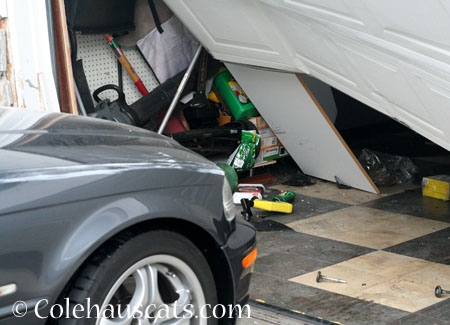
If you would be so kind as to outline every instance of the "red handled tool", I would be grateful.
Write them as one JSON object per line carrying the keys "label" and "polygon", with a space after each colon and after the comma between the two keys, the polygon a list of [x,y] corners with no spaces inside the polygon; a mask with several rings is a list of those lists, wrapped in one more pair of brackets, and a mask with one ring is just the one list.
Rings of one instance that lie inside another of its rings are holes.
{"label": "red handled tool", "polygon": [[123,53],[118,45],[115,41],[111,34],[104,34],[105,39],[106,39],[116,56],[119,62],[120,62],[127,72],[142,95],[144,96],[149,93],[142,81],[137,74]]}

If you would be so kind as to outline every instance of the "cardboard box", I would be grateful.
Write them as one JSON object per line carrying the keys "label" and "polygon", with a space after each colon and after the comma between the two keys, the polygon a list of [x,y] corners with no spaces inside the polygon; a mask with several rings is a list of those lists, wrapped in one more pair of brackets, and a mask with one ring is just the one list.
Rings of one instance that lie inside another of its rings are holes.
{"label": "cardboard box", "polygon": [[277,147],[264,150],[262,150],[262,156],[264,161],[266,161],[275,160],[289,155],[286,149],[281,145],[277,146]]}
{"label": "cardboard box", "polygon": [[276,147],[263,150],[261,150],[261,154],[264,161],[273,160],[279,158],[279,146],[276,146]]}
{"label": "cardboard box", "polygon": [[278,147],[274,147],[276,148],[261,149],[259,154],[257,158],[256,159],[255,164],[262,163],[262,162],[272,160],[267,158],[271,156],[269,155],[274,155],[275,152],[278,153]]}
{"label": "cardboard box", "polygon": [[259,155],[258,156],[255,161],[255,165],[265,162],[266,162],[278,159],[289,155],[285,148],[281,145],[273,148],[265,149],[266,150],[261,150]]}
{"label": "cardboard box", "polygon": [[254,117],[247,120],[251,122],[257,127],[255,128],[257,128],[261,138],[262,139],[270,137],[274,137],[275,135],[263,118],[260,116],[256,117]]}
{"label": "cardboard box", "polygon": [[285,157],[289,155],[289,154],[285,147],[281,145],[280,148],[279,152],[280,158],[283,157]]}
{"label": "cardboard box", "polygon": [[280,146],[281,144],[276,136],[271,136],[273,137],[269,137],[261,138],[261,150],[271,149],[272,148]]}
{"label": "cardboard box", "polygon": [[260,153],[256,159],[255,165],[263,162],[278,159],[287,156],[288,154],[286,150],[265,121],[261,116],[260,116],[247,119],[255,125],[258,130],[261,140],[261,149]]}
{"label": "cardboard box", "polygon": [[276,136],[275,135],[272,130],[268,127],[266,128],[265,128],[258,130],[260,135],[261,139],[272,137]]}
{"label": "cardboard box", "polygon": [[435,198],[443,200],[448,201],[450,200],[450,175],[437,175],[439,176],[424,177],[422,181],[422,192],[424,196]]}
{"label": "cardboard box", "polygon": [[254,124],[258,130],[261,129],[267,128],[269,127],[267,123],[265,121],[261,116],[257,116],[249,119],[248,120]]}

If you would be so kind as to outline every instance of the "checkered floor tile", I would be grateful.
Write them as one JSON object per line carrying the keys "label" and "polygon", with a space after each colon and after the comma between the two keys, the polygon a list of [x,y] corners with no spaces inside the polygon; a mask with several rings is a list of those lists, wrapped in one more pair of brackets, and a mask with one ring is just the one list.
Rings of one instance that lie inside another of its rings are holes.
{"label": "checkered floor tile", "polygon": [[353,206],[317,216],[307,219],[294,222],[287,225],[296,231],[362,246],[377,249],[382,249],[449,227],[448,223],[408,216],[386,211],[364,207]]}
{"label": "checkered floor tile", "polygon": [[408,256],[419,258],[438,263],[450,265],[450,255],[448,250],[450,247],[450,227],[442,230],[431,233],[428,235],[411,240],[407,242],[401,243],[395,246],[387,248],[384,250],[391,252]]}
{"label": "checkered floor tile", "polygon": [[346,284],[331,282],[316,282],[317,272],[312,272],[289,280],[291,281],[344,295],[377,303],[409,312],[415,312],[439,302],[447,298],[436,298],[433,294],[433,289],[439,281],[450,283],[450,266],[381,251],[376,251],[344,262],[321,269],[322,274],[332,277],[347,280]]}
{"label": "checkered floor tile", "polygon": [[362,204],[364,206],[378,209],[422,218],[438,220],[439,221],[450,222],[450,204],[447,202],[431,198],[423,197],[420,189],[408,191],[392,195]]}
{"label": "checkered floor tile", "polygon": [[[447,247],[450,242],[450,203],[424,199],[419,190],[408,187],[393,188],[383,196],[376,196],[358,191],[337,189],[334,184],[319,182],[316,186],[297,188],[277,186],[278,190],[293,190],[298,194],[293,215],[267,214],[255,219],[256,223],[269,220],[279,225],[271,230],[270,225],[257,235],[260,255],[257,261],[251,290],[252,298],[264,300],[284,308],[296,309],[318,317],[349,324],[450,324],[450,301],[447,297],[437,298],[433,295],[436,284],[450,289],[450,252]],[[316,282],[317,270],[329,276],[348,280],[347,284]]]}

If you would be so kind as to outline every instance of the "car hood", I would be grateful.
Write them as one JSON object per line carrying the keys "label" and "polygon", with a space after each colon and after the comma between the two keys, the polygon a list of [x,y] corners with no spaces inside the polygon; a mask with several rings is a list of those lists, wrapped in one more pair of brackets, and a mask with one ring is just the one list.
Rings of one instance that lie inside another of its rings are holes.
{"label": "car hood", "polygon": [[176,161],[209,166],[214,166],[211,162],[197,154],[185,148],[172,139],[144,129],[118,123],[68,114],[52,113],[46,114],[21,110],[0,109],[0,149],[2,158],[0,162],[0,172],[11,170],[60,167],[87,165],[110,165],[152,163],[156,165],[171,163]]}
{"label": "car hood", "polygon": [[[60,204],[70,200],[80,200],[103,196],[161,188],[215,185],[219,184],[224,174],[217,166],[203,157],[183,147],[174,140],[143,129],[98,119],[57,113],[44,114],[17,110],[0,110],[0,214],[18,209],[33,208],[46,204]],[[14,202],[22,198],[22,202]]]}

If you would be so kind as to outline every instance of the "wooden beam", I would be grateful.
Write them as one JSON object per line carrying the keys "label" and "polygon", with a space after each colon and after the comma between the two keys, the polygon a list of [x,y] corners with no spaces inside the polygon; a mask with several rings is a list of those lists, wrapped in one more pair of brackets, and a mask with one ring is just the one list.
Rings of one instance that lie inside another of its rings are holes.
{"label": "wooden beam", "polygon": [[67,26],[65,10],[64,0],[52,0],[52,13],[54,32],[56,63],[58,80],[60,108],[61,112],[73,114],[78,114],[76,98],[75,86],[72,67],[70,45]]}

